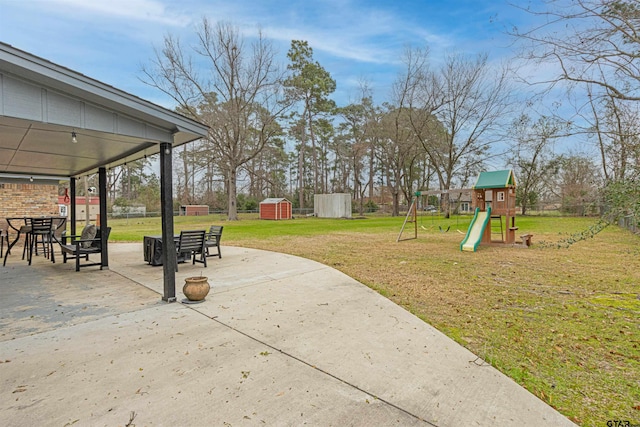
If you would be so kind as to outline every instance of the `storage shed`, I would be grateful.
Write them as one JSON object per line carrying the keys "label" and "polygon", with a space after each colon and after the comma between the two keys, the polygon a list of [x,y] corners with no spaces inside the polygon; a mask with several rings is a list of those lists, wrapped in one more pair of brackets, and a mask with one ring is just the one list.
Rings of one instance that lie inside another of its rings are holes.
{"label": "storage shed", "polygon": [[273,220],[288,219],[292,219],[292,203],[285,198],[268,198],[259,203],[259,207],[260,219],[268,219]]}
{"label": "storage shed", "polygon": [[314,194],[314,213],[316,217],[323,218],[351,218],[352,214],[351,195],[348,193],[335,193],[331,194]]}
{"label": "storage shed", "polygon": [[180,216],[204,216],[209,215],[209,205],[180,205]]}

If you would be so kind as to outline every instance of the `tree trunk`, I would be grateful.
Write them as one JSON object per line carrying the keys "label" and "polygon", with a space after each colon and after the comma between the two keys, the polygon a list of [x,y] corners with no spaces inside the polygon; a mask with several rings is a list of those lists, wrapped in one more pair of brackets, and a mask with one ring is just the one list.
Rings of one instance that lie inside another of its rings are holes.
{"label": "tree trunk", "polygon": [[400,215],[399,204],[399,199],[400,191],[397,184],[394,183],[394,185],[392,189],[392,216],[395,217]]}
{"label": "tree trunk", "polygon": [[187,203],[189,198],[189,166],[187,144],[184,144],[183,147],[183,157],[182,155],[183,164],[184,184],[183,193],[181,197],[183,203]]}
{"label": "tree trunk", "polygon": [[372,201],[374,197],[374,186],[375,178],[374,180],[375,175],[374,166],[375,151],[373,147],[372,145],[369,158],[369,178],[368,182],[369,188],[368,187],[369,195],[369,200]]}
{"label": "tree trunk", "polygon": [[238,215],[236,202],[237,190],[237,168],[231,167],[229,172],[228,193],[228,221],[234,221],[238,220]]}
{"label": "tree trunk", "polygon": [[448,219],[451,215],[451,211],[450,194],[447,192],[445,192],[441,194],[441,209],[444,213],[444,218]]}
{"label": "tree trunk", "polygon": [[316,147],[315,140],[315,135],[313,129],[313,117],[310,108],[307,108],[308,114],[308,118],[309,132],[311,143],[313,173],[314,177],[314,194],[318,194],[318,178],[319,174],[318,167]]}
{"label": "tree trunk", "polygon": [[302,209],[304,208],[304,159],[305,143],[304,138],[301,142],[298,159],[298,181],[299,195],[298,193],[299,201],[299,208]]}

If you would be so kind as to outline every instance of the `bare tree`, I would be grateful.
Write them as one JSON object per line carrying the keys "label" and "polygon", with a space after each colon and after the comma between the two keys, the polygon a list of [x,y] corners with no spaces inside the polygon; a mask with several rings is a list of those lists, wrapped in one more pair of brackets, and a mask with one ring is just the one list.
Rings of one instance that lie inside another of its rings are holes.
{"label": "bare tree", "polygon": [[263,151],[243,167],[246,173],[250,177],[249,188],[249,196],[255,199],[260,199],[266,197],[281,197],[286,195],[286,174],[288,162],[288,157],[285,148],[285,141],[280,138],[274,140],[274,144],[265,147]]}
{"label": "bare tree", "polygon": [[401,108],[394,104],[385,104],[385,110],[376,132],[381,141],[378,147],[378,155],[385,172],[386,183],[392,194],[392,216],[399,216],[401,196],[405,196],[406,201],[410,199],[413,188],[411,188],[415,177],[416,165],[421,153],[420,144],[411,126],[410,119],[410,110],[406,108]]}
{"label": "bare tree", "polygon": [[204,17],[196,32],[197,44],[190,49],[192,54],[182,47],[178,39],[169,35],[165,37],[163,49],[156,51],[156,56],[151,66],[143,68],[147,83],[163,91],[176,101],[180,109],[209,126],[208,142],[213,156],[218,158],[227,180],[228,220],[237,220],[237,187],[238,173],[241,167],[260,153],[278,134],[280,127],[273,125],[287,106],[281,99],[283,74],[276,62],[276,53],[271,43],[259,32],[256,40],[248,46],[237,28],[227,23],[212,24]]}
{"label": "bare tree", "polygon": [[[634,179],[640,176],[640,103],[633,101],[621,100],[614,97],[599,98],[592,96],[588,96],[588,108],[579,114],[584,123],[579,131],[583,132],[596,141],[596,145],[601,165],[601,169],[605,182]],[[591,85],[588,89],[591,95]]]}
{"label": "bare tree", "polygon": [[547,176],[552,170],[555,164],[550,145],[553,140],[566,132],[567,124],[555,118],[541,116],[535,123],[528,115],[523,114],[513,122],[509,132],[514,138],[516,143],[512,148],[512,155],[511,162],[519,179],[518,181],[517,194],[522,210],[522,214],[526,215],[528,208],[536,202],[539,195],[547,181]]}
{"label": "bare tree", "polygon": [[560,159],[560,169],[557,177],[559,194],[562,201],[562,209],[566,212],[580,215],[584,215],[592,212],[596,212],[596,205],[599,200],[598,189],[601,185],[597,167],[589,158],[576,155],[570,155]]}
{"label": "bare tree", "polygon": [[544,79],[529,79],[529,83],[542,83],[547,91],[565,82],[568,89],[576,94],[575,99],[585,99],[575,107],[578,115],[587,125],[578,124],[576,132],[585,134],[595,139],[606,186],[606,196],[609,201],[626,199],[627,195],[635,195],[635,199],[624,205],[621,211],[638,204],[637,187],[635,183],[638,171],[637,161],[639,152],[637,122],[640,97],[640,3],[636,0],[552,0],[542,3],[543,7],[539,9],[517,7],[540,19],[540,24],[531,29],[522,30],[515,28],[510,32],[523,46],[522,57],[537,66],[555,65],[555,73]]}
{"label": "bare tree", "polygon": [[481,55],[471,58],[458,54],[448,55],[439,70],[430,72],[425,51],[414,50],[406,56],[407,69],[404,88],[407,104],[411,110],[410,118],[413,129],[435,170],[443,196],[442,205],[448,209],[448,194],[445,190],[451,189],[457,176],[462,181],[485,161],[489,149],[497,142],[503,139],[504,120],[511,102],[511,95],[509,83],[509,70],[506,65],[498,69],[487,64],[487,55]]}
{"label": "bare tree", "polygon": [[532,29],[513,29],[510,33],[523,43],[523,57],[537,65],[550,63],[557,66],[557,72],[549,79],[541,83],[547,83],[551,87],[562,81],[580,84],[590,84],[600,87],[603,93],[618,99],[640,101],[640,3],[636,0],[549,0],[539,3],[545,8],[537,11],[531,7],[515,6],[538,18],[541,23]]}

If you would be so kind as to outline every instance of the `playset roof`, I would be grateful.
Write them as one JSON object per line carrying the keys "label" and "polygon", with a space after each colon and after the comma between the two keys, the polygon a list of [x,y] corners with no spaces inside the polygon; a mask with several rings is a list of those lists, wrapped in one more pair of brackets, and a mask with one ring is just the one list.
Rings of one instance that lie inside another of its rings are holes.
{"label": "playset roof", "polygon": [[506,188],[509,186],[515,186],[516,184],[515,177],[512,170],[501,170],[499,171],[481,172],[478,177],[477,181],[473,188],[476,189],[487,189]]}

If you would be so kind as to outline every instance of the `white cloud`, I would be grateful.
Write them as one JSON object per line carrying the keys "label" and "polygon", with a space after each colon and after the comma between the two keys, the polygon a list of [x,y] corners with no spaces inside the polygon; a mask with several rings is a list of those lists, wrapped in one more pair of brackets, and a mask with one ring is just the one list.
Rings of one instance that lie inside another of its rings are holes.
{"label": "white cloud", "polygon": [[[0,0],[0,39],[95,77],[103,79],[117,87],[122,76],[137,74],[140,65],[153,56],[153,47],[161,45],[164,34],[168,33],[180,37],[185,47],[195,42],[195,26],[203,16],[212,22],[225,21],[238,26],[248,40],[256,36],[258,28],[276,45],[284,63],[291,39],[306,40],[314,50],[314,57],[336,77],[339,92],[355,87],[359,76],[369,77],[375,90],[386,91],[400,66],[405,46],[429,47],[433,62],[441,61],[445,54],[454,50],[472,53],[496,47],[496,40],[488,37],[499,37],[494,20],[490,25],[489,16],[504,8],[504,0],[483,0],[478,3],[492,7],[493,12],[475,5],[459,5],[455,2],[418,0],[401,4],[380,0],[259,0],[9,0]],[[503,45],[495,61],[508,50]],[[31,31],[22,31],[28,24]]]}
{"label": "white cloud", "polygon": [[73,14],[87,14],[99,16],[102,18],[110,18],[125,19],[135,21],[150,22],[173,26],[187,26],[191,20],[188,16],[176,13],[175,11],[169,9],[163,2],[155,0],[120,0],[98,1],[76,0],[52,0],[42,4],[49,8],[56,9],[60,8],[67,14],[73,10]]}

